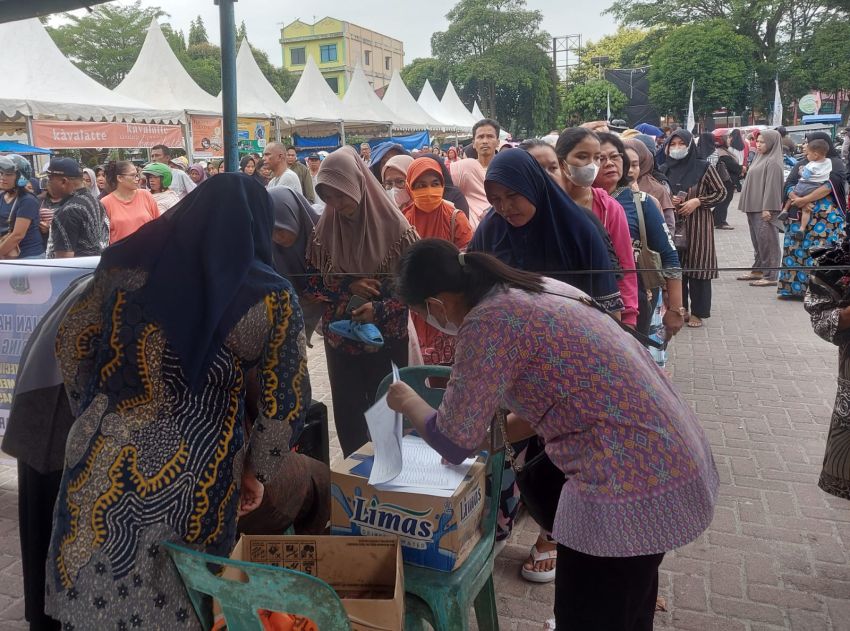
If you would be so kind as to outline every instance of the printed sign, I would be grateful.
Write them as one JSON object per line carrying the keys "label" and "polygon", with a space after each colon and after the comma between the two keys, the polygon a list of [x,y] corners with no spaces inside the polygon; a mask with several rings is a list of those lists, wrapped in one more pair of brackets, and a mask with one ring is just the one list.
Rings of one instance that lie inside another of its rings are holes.
{"label": "printed sign", "polygon": [[181,125],[136,124],[132,123],[32,120],[33,144],[40,147],[52,149],[115,148],[148,148],[157,144],[163,144],[169,147],[184,147],[184,139]]}
{"label": "printed sign", "polygon": [[195,159],[202,158],[219,158],[223,157],[223,125],[221,117],[207,116],[190,116],[192,141],[192,154]]}
{"label": "printed sign", "polygon": [[238,126],[238,146],[240,154],[243,154],[255,152],[261,154],[263,153],[270,136],[270,121],[265,119],[239,118],[237,122]]}

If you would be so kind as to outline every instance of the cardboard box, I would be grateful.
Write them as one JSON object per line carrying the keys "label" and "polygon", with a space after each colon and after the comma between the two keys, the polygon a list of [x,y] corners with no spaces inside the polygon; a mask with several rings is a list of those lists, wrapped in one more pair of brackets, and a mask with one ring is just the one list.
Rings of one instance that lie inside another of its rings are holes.
{"label": "cardboard box", "polygon": [[469,471],[465,479],[450,498],[380,490],[368,485],[368,474],[363,465],[373,454],[370,442],[331,470],[331,491],[332,501],[331,534],[336,535],[356,536],[369,535],[397,535],[400,539],[405,563],[448,572],[460,567],[481,537],[480,525],[485,504],[485,464],[477,461]]}
{"label": "cardboard box", "polygon": [[[242,535],[231,554],[232,559],[278,566],[303,572],[322,579],[338,593],[355,631],[397,631],[403,628],[404,610],[404,582],[401,549],[397,538],[381,537],[366,537]],[[239,580],[242,573],[234,568],[227,568],[223,577]]]}

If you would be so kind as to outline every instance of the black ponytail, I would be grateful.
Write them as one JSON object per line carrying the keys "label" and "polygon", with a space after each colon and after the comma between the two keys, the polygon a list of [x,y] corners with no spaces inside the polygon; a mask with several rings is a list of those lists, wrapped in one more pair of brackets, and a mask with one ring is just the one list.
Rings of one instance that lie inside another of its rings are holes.
{"label": "black ponytail", "polygon": [[405,304],[416,306],[424,305],[426,299],[443,292],[454,292],[463,294],[470,308],[475,306],[495,286],[502,285],[534,293],[541,293],[543,289],[543,278],[538,274],[514,269],[488,254],[480,252],[464,253],[462,258],[457,247],[452,243],[442,239],[429,238],[418,241],[401,257],[396,285],[396,293]]}
{"label": "black ponytail", "polygon": [[123,173],[128,168],[136,169],[132,162],[125,160],[112,160],[107,162],[104,169],[104,173],[106,180],[109,193],[110,192],[114,191],[118,185],[117,177]]}

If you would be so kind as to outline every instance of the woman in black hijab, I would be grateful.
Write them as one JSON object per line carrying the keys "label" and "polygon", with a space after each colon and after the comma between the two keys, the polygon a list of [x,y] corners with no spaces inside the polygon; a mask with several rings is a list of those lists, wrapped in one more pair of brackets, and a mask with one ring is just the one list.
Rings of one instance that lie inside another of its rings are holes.
{"label": "woman in black hijab", "polygon": [[685,318],[691,328],[702,327],[704,319],[710,317],[711,303],[711,280],[718,277],[716,253],[714,239],[714,225],[711,207],[723,200],[727,194],[724,184],[714,167],[704,160],[699,159],[692,133],[679,129],[672,133],[664,147],[666,159],[661,169],[668,180],[676,209],[676,244],[683,270],[683,304],[686,311]]}
{"label": "woman in black hijab", "polygon": [[[56,351],[72,411],[77,417],[66,442],[65,465],[56,506],[47,570],[46,612],[68,628],[101,629],[117,620],[135,621],[160,630],[189,619],[193,608],[174,565],[159,544],[167,540],[218,555],[229,555],[236,538],[236,517],[260,506],[264,482],[291,468],[291,437],[300,433],[310,399],[301,311],[291,285],[272,269],[272,211],[270,197],[256,181],[242,174],[224,173],[197,188],[173,208],[104,252],[91,284],[64,318],[58,332]],[[244,429],[246,409],[257,407],[250,440]],[[248,396],[250,376],[256,367],[257,396]]]}
{"label": "woman in black hijab", "polygon": [[[821,132],[812,132],[806,136],[806,142],[818,139],[827,142],[829,149],[827,156],[832,161],[832,170],[828,182],[805,197],[798,197],[792,192],[800,177],[800,171],[808,162],[806,158],[801,159],[792,170],[785,184],[785,194],[793,200],[792,204],[800,208],[810,204],[812,207],[810,220],[807,226],[801,226],[799,220],[786,220],[786,229],[783,245],[782,267],[810,266],[813,262],[811,252],[817,248],[830,248],[840,244],[845,234],[846,176],[846,167],[828,134]],[[778,279],[778,294],[780,298],[804,299],[809,283],[809,274],[801,270],[781,270]],[[802,242],[795,239],[793,235],[802,230],[804,234]]]}

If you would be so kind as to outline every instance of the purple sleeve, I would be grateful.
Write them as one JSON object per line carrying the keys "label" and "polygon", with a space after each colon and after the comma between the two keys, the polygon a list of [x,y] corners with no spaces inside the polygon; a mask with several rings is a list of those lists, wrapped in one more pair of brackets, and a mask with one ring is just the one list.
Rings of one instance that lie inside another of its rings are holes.
{"label": "purple sleeve", "polygon": [[440,432],[437,426],[437,421],[438,413],[434,412],[426,421],[425,439],[428,444],[447,460],[454,464],[460,464],[475,451],[456,444]]}

